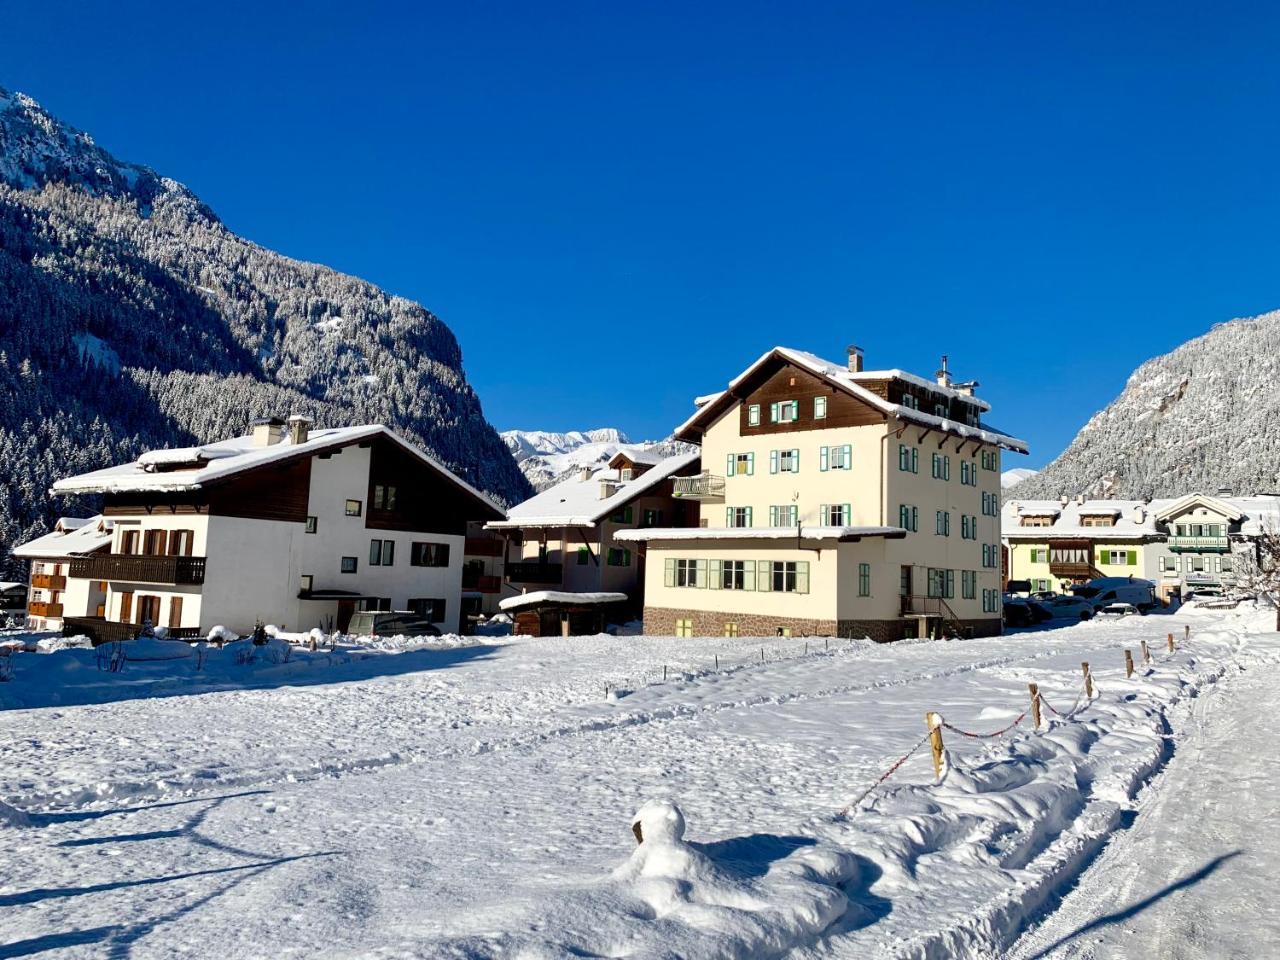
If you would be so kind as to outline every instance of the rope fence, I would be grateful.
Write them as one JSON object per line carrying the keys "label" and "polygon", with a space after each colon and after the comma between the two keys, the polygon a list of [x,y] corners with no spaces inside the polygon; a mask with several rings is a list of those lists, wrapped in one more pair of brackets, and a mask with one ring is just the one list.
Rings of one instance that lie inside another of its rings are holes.
{"label": "rope fence", "polygon": [[[875,791],[891,778],[927,743],[931,743],[932,757],[936,782],[942,782],[944,771],[944,750],[942,731],[946,730],[968,739],[989,740],[1005,736],[1020,726],[1030,713],[1033,719],[1033,729],[1037,731],[1041,728],[1041,706],[1046,707],[1056,717],[1064,721],[1070,721],[1100,693],[1094,684],[1089,663],[1083,661],[1081,688],[1072,706],[1064,712],[1059,710],[1046,698],[1035,683],[1028,684],[1031,705],[1006,726],[990,732],[978,732],[966,730],[946,721],[940,713],[932,711],[926,714],[927,731],[908,751],[890,766],[856,798],[837,811],[837,817],[846,818],[853,812]],[[1156,665],[1164,663],[1173,658],[1178,648],[1172,632],[1166,638],[1168,653],[1156,660],[1152,657],[1146,640],[1141,641],[1142,658],[1147,667],[1147,675],[1154,671]],[[1125,649],[1124,654],[1126,677],[1132,677],[1134,669],[1132,650]],[[1190,643],[1190,625],[1184,627],[1183,647]]]}

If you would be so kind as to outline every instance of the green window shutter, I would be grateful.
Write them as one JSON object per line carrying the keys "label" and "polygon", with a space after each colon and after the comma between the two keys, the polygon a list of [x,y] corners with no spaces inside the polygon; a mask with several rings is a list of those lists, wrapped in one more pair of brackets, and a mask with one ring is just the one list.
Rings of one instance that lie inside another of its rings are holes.
{"label": "green window shutter", "polygon": [[673,587],[675,584],[675,572],[676,562],[674,558],[666,558],[664,561],[664,585],[667,587]]}
{"label": "green window shutter", "polygon": [[695,570],[696,586],[700,588],[706,588],[707,584],[707,560],[695,560]]}
{"label": "green window shutter", "polygon": [[770,418],[771,422],[776,423],[779,421],[779,403],[775,402],[770,404]]}
{"label": "green window shutter", "polygon": [[806,594],[809,592],[809,561],[798,561],[796,564],[796,592]]}
{"label": "green window shutter", "polygon": [[747,475],[754,475],[754,453],[747,453]]}
{"label": "green window shutter", "polygon": [[1098,550],[1098,557],[1097,561],[1099,565],[1105,564],[1107,561],[1107,551],[1103,550]]}
{"label": "green window shutter", "polygon": [[749,527],[753,526],[753,507],[746,507],[746,526]]}
{"label": "green window shutter", "polygon": [[722,561],[717,560],[713,560],[709,562],[710,577],[709,575],[708,586],[711,589],[722,589]]}
{"label": "green window shutter", "polygon": [[757,561],[757,590],[765,592],[772,592],[772,576],[771,561],[762,561]]}
{"label": "green window shutter", "polygon": [[756,565],[754,561],[745,561],[743,575],[743,590],[749,590],[754,591],[756,587]]}
{"label": "green window shutter", "polygon": [[769,508],[769,526],[774,527],[778,526],[778,510],[777,506],[771,506]]}
{"label": "green window shutter", "polygon": [[830,525],[830,507],[824,504],[820,506],[820,526],[826,526]]}
{"label": "green window shutter", "polygon": [[778,473],[779,467],[779,450],[770,450],[770,473],[774,474]]}
{"label": "green window shutter", "polygon": [[847,526],[852,525],[852,517],[851,504],[847,503],[843,505],[843,524]]}
{"label": "green window shutter", "polygon": [[1137,564],[1137,550],[1128,550],[1128,565],[1133,566]]}
{"label": "green window shutter", "polygon": [[911,451],[911,472],[918,473],[918,450],[914,448]]}
{"label": "green window shutter", "polygon": [[852,469],[852,458],[851,454],[852,448],[851,444],[847,444],[843,446],[843,461],[844,469]]}
{"label": "green window shutter", "polygon": [[733,519],[734,517],[734,512],[732,507],[726,507],[726,527],[734,527]]}
{"label": "green window shutter", "polygon": [[792,449],[791,453],[792,455],[792,468],[794,472],[799,472],[799,449]]}
{"label": "green window shutter", "polygon": [[733,476],[735,473],[735,456],[732,454],[727,454],[726,476]]}
{"label": "green window shutter", "polygon": [[825,472],[829,470],[829,448],[823,445],[820,449],[820,471]]}

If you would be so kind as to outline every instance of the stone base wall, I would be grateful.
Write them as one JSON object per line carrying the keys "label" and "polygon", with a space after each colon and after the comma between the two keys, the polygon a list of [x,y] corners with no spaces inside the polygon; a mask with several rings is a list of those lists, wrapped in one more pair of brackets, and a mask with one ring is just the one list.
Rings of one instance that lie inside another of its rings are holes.
{"label": "stone base wall", "polygon": [[[851,639],[869,638],[877,642],[889,642],[915,636],[916,622],[906,620],[829,620],[684,609],[645,607],[643,615],[644,634],[660,636],[675,636],[677,620],[691,620],[693,636],[723,636],[725,623],[737,623],[739,637],[764,637],[777,635],[779,629],[790,629],[792,636],[827,636]],[[1003,622],[998,618],[962,621],[962,631],[975,637],[1001,635]]]}

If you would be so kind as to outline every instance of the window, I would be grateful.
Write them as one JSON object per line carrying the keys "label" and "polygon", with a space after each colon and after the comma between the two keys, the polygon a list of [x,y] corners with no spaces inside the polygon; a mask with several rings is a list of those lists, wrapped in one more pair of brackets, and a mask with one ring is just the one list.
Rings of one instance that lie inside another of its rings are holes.
{"label": "window", "polygon": [[997,450],[982,450],[980,456],[982,468],[993,471],[998,469],[998,463],[999,455]]}
{"label": "window", "polygon": [[727,454],[727,475],[731,476],[740,475],[752,475],[754,471],[754,453]]}
{"label": "window", "polygon": [[357,572],[357,558],[353,556],[345,556],[341,558],[340,569],[342,574],[353,574]]}
{"label": "window", "polygon": [[973,540],[977,540],[977,525],[978,521],[976,516],[962,514],[962,538]]}
{"label": "window", "polygon": [[173,556],[191,556],[193,551],[194,537],[194,530],[172,530],[169,535],[169,554]]}
{"label": "window", "polygon": [[994,569],[1000,567],[1000,548],[998,544],[983,544],[983,559],[982,564],[984,568]]}
{"label": "window", "polygon": [[974,599],[976,595],[976,583],[977,571],[965,570],[961,571],[962,599]]}
{"label": "window", "polygon": [[820,447],[820,471],[835,470],[852,470],[852,446],[847,444],[840,446]]}
{"label": "window", "polygon": [[131,591],[124,591],[119,594],[120,598],[119,605],[119,622],[126,623],[132,622],[133,594]]}
{"label": "window", "polygon": [[628,505],[614,512],[610,517],[610,521],[615,523],[624,524],[631,524],[633,521],[633,509],[632,505]]}
{"label": "window", "polygon": [[161,556],[166,553],[167,539],[166,530],[146,530],[143,535],[143,554],[150,556]]}
{"label": "window", "polygon": [[945,418],[949,415],[948,405],[944,402],[935,402],[934,407],[934,415],[940,418]]}
{"label": "window", "polygon": [[381,565],[382,545],[382,540],[378,539],[371,540],[369,559],[369,565],[374,566]]}
{"label": "window", "polygon": [[789,400],[770,404],[770,418],[772,423],[786,423],[798,420],[799,401]]}
{"label": "window", "polygon": [[384,597],[366,597],[359,600],[357,605],[359,610],[365,612],[391,612],[391,599]]}
{"label": "window", "polygon": [[1204,572],[1205,566],[1203,557],[1198,556],[1194,556],[1189,558],[1191,562],[1191,570],[1194,572]]}
{"label": "window", "polygon": [[618,566],[627,567],[631,565],[631,553],[629,549],[613,547],[608,549],[607,560],[608,566]]}
{"label": "window", "polygon": [[160,624],[161,597],[152,595],[139,595],[137,599],[137,624],[148,623],[154,627]]}
{"label": "window", "polygon": [[1220,557],[1220,571],[1226,573],[1233,572],[1233,558],[1226,556]]}
{"label": "window", "polygon": [[589,548],[585,546],[577,547],[576,558],[577,565],[584,566],[588,564],[590,559],[590,552]]}
{"label": "window", "polygon": [[827,398],[821,396],[814,399],[814,419],[819,420],[827,418]]}
{"label": "window", "polygon": [[369,562],[371,566],[392,566],[394,561],[394,540],[371,540]]}
{"label": "window", "polygon": [[345,515],[349,517],[357,517],[361,516],[362,510],[362,502],[359,500],[349,499],[345,501]]}
{"label": "window", "polygon": [[754,561],[725,560],[723,561],[711,561],[711,569],[709,586],[714,589],[737,590],[755,590],[756,565]]}
{"label": "window", "polygon": [[771,450],[770,455],[770,472],[775,474],[780,472],[785,473],[799,473],[799,449],[793,449],[789,450]]}
{"label": "window", "polygon": [[793,527],[798,526],[798,506],[794,504],[786,505],[770,506],[770,527]]}
{"label": "window", "polygon": [[792,637],[792,628],[788,626],[780,626],[776,628],[776,636],[783,638],[788,638]]}
{"label": "window", "polygon": [[950,480],[950,456],[934,453],[932,456],[932,475],[934,479]]}
{"label": "window", "polygon": [[1136,565],[1136,551],[1124,550],[1104,550],[1100,559],[1105,563],[1112,565]]}
{"label": "window", "polygon": [[168,628],[180,628],[182,624],[183,598],[179,596],[170,597],[169,606]]}
{"label": "window", "polygon": [[846,526],[852,524],[851,504],[823,504],[820,509],[820,524],[824,526]]}
{"label": "window", "polygon": [[982,598],[983,610],[984,613],[997,613],[1001,611],[1001,604],[999,592],[993,589],[984,589]]}
{"label": "window", "polygon": [[805,561],[762,561],[765,573],[759,579],[758,588],[778,592],[808,593],[809,581],[809,563]]}
{"label": "window", "polygon": [[902,403],[901,405],[907,408],[918,410],[919,408],[919,401],[917,397],[909,393],[905,393],[902,397]]}
{"label": "window", "polygon": [[950,536],[950,516],[949,511],[936,511],[935,528],[935,534],[941,536]]}
{"label": "window", "polygon": [[410,612],[432,623],[443,623],[446,618],[446,600],[442,598],[410,598],[407,605]]}
{"label": "window", "polygon": [[928,596],[934,598],[950,599],[954,597],[954,571],[947,569],[928,568],[927,584]]}
{"label": "window", "polygon": [[300,576],[300,590],[303,592],[310,592],[313,588],[314,576],[309,574],[305,574]]}
{"label": "window", "polygon": [[871,597],[871,564],[865,563],[859,563],[858,572],[858,597]]}
{"label": "window", "polygon": [[918,532],[918,507],[907,505],[901,505],[899,509],[899,526],[911,532]]}
{"label": "window", "polygon": [[411,546],[410,566],[445,567],[449,566],[450,551],[449,544],[428,542],[413,542]]}
{"label": "window", "polygon": [[705,574],[705,561],[681,558],[681,559],[667,559],[668,568],[667,572],[670,576],[670,582],[666,585],[681,587],[698,587],[702,585]]}
{"label": "window", "polygon": [[731,528],[748,528],[752,526],[752,507],[730,507],[726,509],[726,525]]}
{"label": "window", "polygon": [[645,508],[642,514],[642,526],[647,527],[656,527],[661,525],[662,521],[662,511],[659,509]]}
{"label": "window", "polygon": [[625,482],[634,479],[634,472],[633,468],[628,467],[620,469],[620,480]]}
{"label": "window", "polygon": [[375,485],[372,508],[374,509],[392,511],[396,509],[397,499],[397,489],[395,486]]}
{"label": "window", "polygon": [[748,406],[748,426],[760,426],[760,408],[759,404],[753,404]]}
{"label": "window", "polygon": [[314,534],[317,532],[318,522],[318,518],[315,516],[307,516],[305,523],[304,532],[308,534]]}
{"label": "window", "polygon": [[[998,516],[999,512],[999,506],[998,495],[984,491],[982,494],[982,514],[988,516]],[[1027,523],[1027,519],[1035,519],[1033,518],[1023,517],[1021,520],[1023,526],[1041,525]],[[1046,526],[1050,525],[1047,518],[1043,518],[1047,521],[1043,525]]]}
{"label": "window", "polygon": [[962,484],[973,486],[977,486],[978,468],[977,464],[971,461],[961,461],[961,480]]}
{"label": "window", "polygon": [[723,637],[728,637],[735,638],[739,636],[739,625],[735,622],[726,622],[724,625]]}
{"label": "window", "polygon": [[898,467],[901,472],[918,472],[918,450],[904,443],[900,443],[898,454]]}
{"label": "window", "polygon": [[675,622],[675,633],[678,638],[691,638],[693,635],[693,623],[692,619],[677,619]]}
{"label": "window", "polygon": [[1031,548],[1031,563],[1049,563],[1049,552],[1048,548]]}

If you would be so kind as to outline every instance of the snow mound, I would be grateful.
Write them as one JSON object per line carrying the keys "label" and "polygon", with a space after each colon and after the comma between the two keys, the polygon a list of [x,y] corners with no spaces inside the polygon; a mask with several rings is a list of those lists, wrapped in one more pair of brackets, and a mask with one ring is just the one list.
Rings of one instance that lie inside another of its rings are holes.
{"label": "snow mound", "polygon": [[29,825],[29,819],[23,811],[17,809],[0,800],[0,826],[11,827],[24,827]]}

